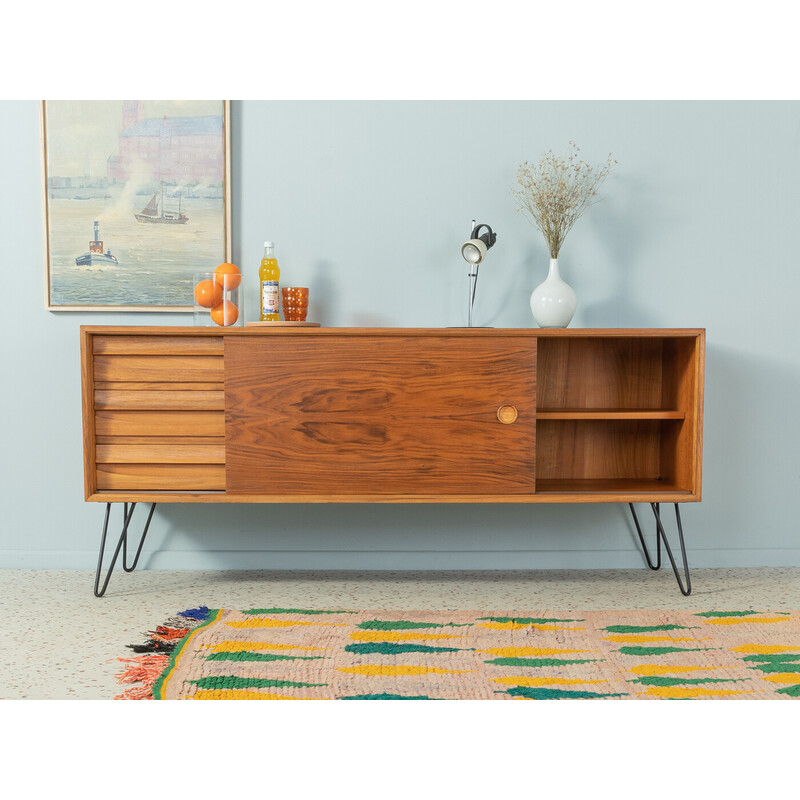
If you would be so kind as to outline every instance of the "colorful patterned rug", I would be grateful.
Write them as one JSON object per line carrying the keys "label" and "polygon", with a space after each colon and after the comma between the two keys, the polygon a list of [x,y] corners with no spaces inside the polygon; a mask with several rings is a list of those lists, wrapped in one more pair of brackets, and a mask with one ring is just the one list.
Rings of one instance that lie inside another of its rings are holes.
{"label": "colorful patterned rug", "polygon": [[800,699],[800,611],[595,611],[591,612],[425,611],[254,608],[242,611],[201,607],[184,611],[149,633],[146,644],[128,646],[140,655],[118,659],[127,666],[118,681],[132,686],[115,699],[258,700],[297,699],[379,700],[408,699],[535,699]]}

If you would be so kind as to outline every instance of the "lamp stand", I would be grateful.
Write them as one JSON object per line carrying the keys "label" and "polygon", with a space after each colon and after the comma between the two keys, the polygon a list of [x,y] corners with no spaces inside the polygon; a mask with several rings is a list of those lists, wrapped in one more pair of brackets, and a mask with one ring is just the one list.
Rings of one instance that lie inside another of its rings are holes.
{"label": "lamp stand", "polygon": [[469,289],[468,310],[468,327],[473,327],[472,318],[473,320],[473,310],[478,274],[479,264],[470,265],[470,272],[468,273],[470,281]]}

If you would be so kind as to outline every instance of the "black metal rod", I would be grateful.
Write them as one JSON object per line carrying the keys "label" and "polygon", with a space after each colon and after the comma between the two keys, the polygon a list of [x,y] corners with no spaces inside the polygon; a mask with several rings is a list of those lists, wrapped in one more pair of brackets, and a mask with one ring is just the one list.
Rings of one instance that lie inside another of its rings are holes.
{"label": "black metal rod", "polygon": [[105,593],[121,549],[123,550],[123,569],[127,572],[131,572],[137,565],[153,514],[156,504],[152,504],[133,564],[129,568],[127,564],[127,532],[137,503],[132,503],[129,511],[127,502],[123,506],[123,527],[106,574],[105,581],[100,589],[100,582],[111,508],[112,503],[107,503],[94,586],[94,595],[101,598]]}
{"label": "black metal rod", "polygon": [[663,540],[670,561],[678,584],[681,592],[684,596],[688,596],[691,592],[691,583],[686,553],[681,520],[679,509],[679,504],[675,503],[675,510],[684,570],[686,586],[682,581],[661,521],[660,512],[655,503],[651,503],[656,521],[659,534]]}
{"label": "black metal rod", "polygon": [[[127,561],[127,534],[123,542],[123,567],[124,571],[129,573],[133,571],[137,566],[142,549],[150,524],[155,508],[156,504],[152,502],[150,510],[138,548],[132,565],[128,566]],[[131,509],[131,516],[132,518],[133,509]],[[126,531],[130,519],[126,525]]]}
{"label": "black metal rod", "polygon": [[647,564],[650,569],[656,571],[661,568],[661,553],[660,538],[657,531],[656,536],[657,560],[655,565],[652,563],[648,549],[645,543],[642,531],[640,525],[633,503],[629,503],[629,507],[633,517],[636,528]]}
{"label": "black metal rod", "polygon": [[674,504],[685,579],[685,585],[682,580],[674,557],[665,532],[660,513],[660,503],[650,503],[656,522],[656,534],[657,558],[654,566],[646,545],[633,503],[628,503],[631,511],[648,567],[652,570],[657,570],[661,568],[661,540],[663,542],[680,590],[685,597],[691,593],[691,582],[678,502]]}

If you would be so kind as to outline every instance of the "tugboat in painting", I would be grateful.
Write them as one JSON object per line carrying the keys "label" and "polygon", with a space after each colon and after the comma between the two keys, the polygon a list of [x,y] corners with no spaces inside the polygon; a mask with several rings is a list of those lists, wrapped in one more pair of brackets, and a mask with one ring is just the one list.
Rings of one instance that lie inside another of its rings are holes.
{"label": "tugboat in painting", "polygon": [[94,240],[89,242],[89,251],[78,257],[74,260],[77,266],[88,267],[114,265],[118,265],[118,259],[108,250],[104,250],[104,242],[100,240],[99,229],[99,222],[94,220]]}
{"label": "tugboat in painting", "polygon": [[142,223],[185,224],[188,220],[188,216],[181,212],[181,196],[179,195],[179,204],[178,211],[166,211],[164,207],[164,189],[162,185],[159,198],[159,191],[155,193],[145,208],[138,214],[134,215],[138,222]]}

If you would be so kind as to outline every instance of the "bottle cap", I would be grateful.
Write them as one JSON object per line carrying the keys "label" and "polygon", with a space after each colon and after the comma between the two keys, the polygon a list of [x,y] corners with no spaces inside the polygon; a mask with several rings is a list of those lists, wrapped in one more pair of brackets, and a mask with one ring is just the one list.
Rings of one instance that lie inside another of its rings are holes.
{"label": "bottle cap", "polygon": [[274,247],[274,242],[270,241],[265,241],[264,244],[265,247]]}

